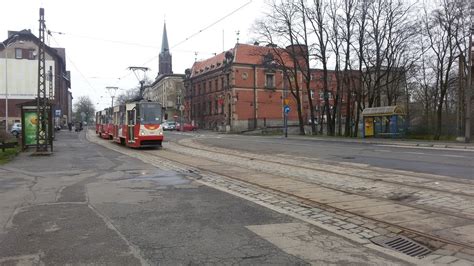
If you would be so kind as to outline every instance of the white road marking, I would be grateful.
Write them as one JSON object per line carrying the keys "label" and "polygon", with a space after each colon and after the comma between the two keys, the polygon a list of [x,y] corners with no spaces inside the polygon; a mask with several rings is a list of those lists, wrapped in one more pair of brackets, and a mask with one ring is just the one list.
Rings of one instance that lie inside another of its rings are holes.
{"label": "white road marking", "polygon": [[404,153],[408,154],[423,155],[427,155],[429,154],[418,152],[401,152]]}
{"label": "white road marking", "polygon": [[465,158],[468,156],[454,155],[447,154],[445,155],[441,154],[440,156],[448,157],[461,158]]}
{"label": "white road marking", "polygon": [[473,152],[474,152],[474,149],[469,149],[455,148],[451,148],[433,147],[413,146],[398,145],[382,144],[377,144],[374,146],[387,147],[399,148],[414,149],[420,149],[435,150],[454,151]]}

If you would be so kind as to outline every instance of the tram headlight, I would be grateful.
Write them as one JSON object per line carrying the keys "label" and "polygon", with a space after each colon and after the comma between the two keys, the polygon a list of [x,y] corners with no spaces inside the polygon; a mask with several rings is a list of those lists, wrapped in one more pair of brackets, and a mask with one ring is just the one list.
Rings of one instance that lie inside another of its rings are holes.
{"label": "tram headlight", "polygon": [[147,135],[145,130],[141,129],[140,131],[140,135],[143,136]]}

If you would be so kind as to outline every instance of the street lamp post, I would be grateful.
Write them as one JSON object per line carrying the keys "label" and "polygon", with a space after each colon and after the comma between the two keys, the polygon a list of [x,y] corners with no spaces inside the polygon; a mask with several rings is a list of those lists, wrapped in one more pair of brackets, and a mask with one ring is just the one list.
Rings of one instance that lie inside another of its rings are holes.
{"label": "street lamp post", "polygon": [[14,35],[10,41],[6,46],[2,41],[1,43],[3,46],[5,50],[5,54],[4,58],[5,64],[5,131],[8,133],[8,89],[8,69],[7,64],[8,66],[7,53],[7,48],[14,43],[13,40],[18,37],[18,35]]}
{"label": "street lamp post", "polygon": [[116,87],[109,86],[105,88],[109,91],[109,92],[111,96],[112,101],[111,106],[113,108],[114,99],[116,92],[116,91],[120,88]]}

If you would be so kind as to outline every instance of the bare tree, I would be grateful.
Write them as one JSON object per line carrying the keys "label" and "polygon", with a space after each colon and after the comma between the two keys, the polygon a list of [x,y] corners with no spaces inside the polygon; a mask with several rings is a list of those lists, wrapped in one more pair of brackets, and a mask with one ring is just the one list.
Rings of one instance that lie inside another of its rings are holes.
{"label": "bare tree", "polygon": [[429,42],[430,51],[434,54],[435,62],[435,66],[436,80],[434,88],[434,102],[436,106],[436,128],[434,138],[438,141],[442,133],[442,121],[443,107],[445,104],[448,91],[456,60],[459,56],[458,43],[460,25],[456,24],[459,13],[456,7],[456,3],[448,0],[439,0],[440,7],[432,11],[429,15],[427,10],[426,13],[424,26]]}
{"label": "bare tree", "polygon": [[357,3],[356,8],[357,36],[357,45],[355,49],[357,56],[358,65],[359,81],[354,91],[356,96],[355,103],[357,104],[356,113],[355,117],[356,117],[354,132],[353,136],[357,138],[358,132],[358,126],[361,113],[365,107],[365,100],[367,96],[366,88],[367,88],[366,84],[370,84],[370,75],[367,75],[367,72],[364,73],[363,69],[366,64],[366,58],[365,47],[367,44],[367,33],[366,35],[368,20],[368,12],[369,4],[367,0],[362,0]]}
{"label": "bare tree", "polygon": [[[345,126],[344,135],[347,137],[352,135],[352,129],[351,124],[353,120],[352,116],[353,114],[352,108],[353,106],[353,102],[352,97],[354,93],[354,90],[352,86],[354,76],[352,72],[351,56],[352,46],[355,24],[356,6],[359,2],[356,0],[344,0],[342,6],[341,25],[340,25],[342,37],[343,45],[344,62],[343,81],[343,85],[345,89],[346,97],[346,103]],[[344,95],[342,92],[342,98]]]}
{"label": "bare tree", "polygon": [[[260,37],[265,39],[265,41],[269,43],[272,48],[272,61],[276,63],[279,70],[283,72],[286,82],[285,86],[288,86],[290,93],[296,101],[299,126],[299,131],[301,135],[305,135],[304,126],[304,122],[302,114],[302,104],[300,83],[298,78],[301,73],[301,68],[306,64],[301,62],[306,56],[301,50],[299,37],[301,17],[300,7],[291,0],[283,0],[279,1],[273,0],[268,2],[270,13],[265,14],[265,18],[256,22],[254,29]],[[275,43],[281,43],[283,47],[287,47],[286,49],[280,48]]]}
{"label": "bare tree", "polygon": [[320,60],[323,70],[323,86],[324,108],[324,112],[323,112],[326,117],[327,125],[327,135],[334,135],[335,131],[335,126],[333,122],[331,111],[331,107],[329,99],[328,66],[328,51],[329,35],[327,27],[327,7],[323,0],[313,0],[313,6],[309,8],[308,7],[307,16],[314,33],[316,37],[316,57],[319,62]]}
{"label": "bare tree", "polygon": [[340,33],[341,24],[339,12],[340,8],[340,4],[338,0],[330,0],[329,5],[328,13],[329,25],[329,43],[331,48],[330,52],[334,54],[335,58],[335,62],[334,73],[336,84],[336,90],[334,98],[334,103],[332,107],[332,124],[335,125],[335,133],[340,136],[342,135],[342,115],[340,110],[341,108],[343,96],[343,91],[341,69],[341,47],[343,43],[341,34]]}
{"label": "bare tree", "polygon": [[[295,40],[300,44],[296,47],[300,50],[298,52],[300,55],[301,60],[297,60],[299,68],[301,72],[304,79],[304,83],[306,87],[306,91],[309,107],[310,116],[311,122],[311,131],[313,135],[317,133],[316,129],[313,98],[310,96],[314,93],[311,89],[312,72],[310,64],[310,55],[309,48],[310,50],[309,35],[307,21],[307,15],[306,17],[307,8],[306,4],[304,0],[300,0],[299,4],[299,8],[301,15],[301,22],[302,29],[298,35],[300,37]],[[303,43],[299,43],[299,39],[301,39]]]}
{"label": "bare tree", "polygon": [[79,96],[77,100],[74,105],[74,116],[76,121],[83,121],[88,123],[92,122],[93,118],[95,114],[95,107],[91,100],[89,96]]}

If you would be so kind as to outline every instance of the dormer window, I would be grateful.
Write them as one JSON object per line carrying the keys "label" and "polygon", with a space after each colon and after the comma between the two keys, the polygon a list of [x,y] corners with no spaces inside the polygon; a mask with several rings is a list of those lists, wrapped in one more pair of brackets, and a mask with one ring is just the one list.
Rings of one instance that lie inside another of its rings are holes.
{"label": "dormer window", "polygon": [[16,48],[15,51],[15,58],[18,59],[22,59],[23,57],[23,49],[19,48]]}

